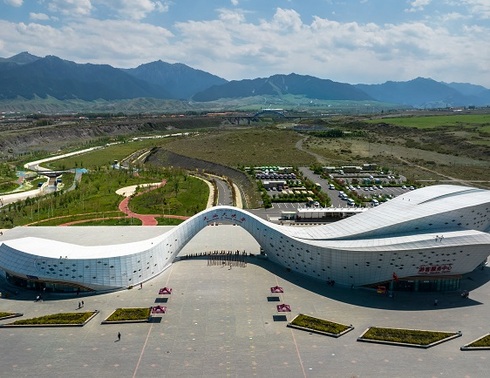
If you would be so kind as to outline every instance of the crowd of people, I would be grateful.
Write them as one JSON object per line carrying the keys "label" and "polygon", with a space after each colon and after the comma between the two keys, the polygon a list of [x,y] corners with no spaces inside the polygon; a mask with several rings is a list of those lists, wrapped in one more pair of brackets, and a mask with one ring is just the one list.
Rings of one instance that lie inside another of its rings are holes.
{"label": "crowd of people", "polygon": [[242,267],[246,267],[246,259],[247,253],[244,251],[240,252],[239,250],[235,251],[229,251],[223,250],[221,251],[214,251],[207,254],[208,260],[208,266],[229,266],[230,268],[233,266]]}

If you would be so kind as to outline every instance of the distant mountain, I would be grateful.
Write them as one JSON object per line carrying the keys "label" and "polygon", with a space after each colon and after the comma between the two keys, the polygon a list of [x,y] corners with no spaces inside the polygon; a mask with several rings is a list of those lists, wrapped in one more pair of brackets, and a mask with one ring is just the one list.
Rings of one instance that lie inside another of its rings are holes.
{"label": "distant mountain", "polygon": [[293,95],[303,95],[310,99],[333,100],[353,100],[357,101],[368,100],[374,100],[364,92],[349,84],[340,83],[329,80],[316,78],[311,76],[299,75],[294,73],[287,75],[275,75],[268,78],[260,78],[249,80],[232,81],[222,85],[214,86],[194,95],[192,100],[203,102],[213,101],[225,98],[236,98],[266,95],[273,95],[282,96],[290,94]]}
{"label": "distant mountain", "polygon": [[8,70],[16,67],[20,65],[31,63],[41,58],[38,57],[33,55],[32,55],[27,52],[23,52],[9,58],[0,58],[0,71]]}
{"label": "distant mountain", "polygon": [[20,65],[25,64],[31,63],[40,59],[42,58],[33,55],[27,52],[22,52],[9,58],[0,58],[0,63],[4,62],[8,62],[18,64]]}
{"label": "distant mountain", "polygon": [[438,82],[431,79],[421,77],[405,82],[399,82],[389,81],[383,84],[375,84],[371,85],[365,84],[359,84],[355,86],[379,101],[397,103],[404,105],[408,105],[419,108],[427,108],[459,106],[482,105],[490,104],[485,98],[484,93],[485,88],[481,87],[483,91],[479,95],[475,95],[476,89],[463,84],[446,84],[442,82]]}
{"label": "distant mountain", "polygon": [[485,105],[490,105],[490,90],[482,86],[466,83],[449,83],[448,86],[457,90],[461,93],[469,98],[472,98],[474,101],[472,105],[476,105],[480,106]]}
{"label": "distant mountain", "polygon": [[482,94],[484,92],[489,90],[480,85],[476,85],[468,83],[457,83],[453,82],[451,83],[442,83],[456,90],[462,94],[466,96],[478,96]]}
{"label": "distant mountain", "polygon": [[224,79],[203,71],[194,69],[183,64],[170,64],[160,60],[154,62],[141,65],[136,68],[124,70],[129,74],[141,80],[158,85],[166,90],[173,98],[180,99],[189,99],[196,93],[215,85],[220,85],[228,82]]}
{"label": "distant mountain", "polygon": [[418,78],[404,82],[389,81],[382,84],[361,84],[353,85],[305,75],[292,74],[286,75],[274,75],[267,78],[228,81],[215,75],[180,64],[170,64],[159,60],[128,69],[115,68],[109,65],[95,64],[80,64],[53,56],[37,57],[25,51],[9,58],[0,58],[0,100],[46,98],[50,97],[60,100],[77,100],[92,101],[100,99],[108,101],[147,98],[162,100],[191,99],[195,102],[208,103],[224,99],[241,101],[258,96],[276,97],[281,101],[286,100],[286,96],[298,96],[304,99],[321,100],[377,101],[390,104],[424,108],[467,106],[490,106],[490,90],[478,85],[463,83],[445,83],[426,78]]}
{"label": "distant mountain", "polygon": [[166,98],[171,96],[162,89],[140,80],[120,70],[107,65],[79,64],[52,56],[48,56],[23,64],[19,64],[15,67],[8,70],[0,70],[0,99],[10,99],[20,97],[31,99],[37,96],[43,98],[49,96],[59,99],[79,99],[90,101],[100,99],[113,100],[143,97]]}

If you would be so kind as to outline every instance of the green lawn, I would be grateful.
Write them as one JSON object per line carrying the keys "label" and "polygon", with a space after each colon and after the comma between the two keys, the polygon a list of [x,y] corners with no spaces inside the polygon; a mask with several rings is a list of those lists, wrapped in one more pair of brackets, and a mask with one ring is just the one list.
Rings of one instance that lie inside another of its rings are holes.
{"label": "green lawn", "polygon": [[145,214],[166,214],[190,216],[197,213],[205,208],[209,194],[209,189],[205,182],[199,179],[189,176],[182,172],[176,174],[169,171],[165,176],[167,183],[162,187],[145,193],[146,188],[141,188],[143,194],[135,196],[130,202],[130,209],[136,213]]}
{"label": "green lawn", "polygon": [[185,221],[184,220],[171,218],[157,217],[158,225],[171,226],[178,225]]}
{"label": "green lawn", "polygon": [[115,160],[120,161],[137,151],[153,147],[153,146],[163,144],[167,139],[146,139],[144,140],[127,142],[105,147],[80,155],[65,158],[46,163],[44,165],[52,169],[70,169],[78,167],[82,167],[88,169],[97,169],[98,167],[109,166],[113,164]]}
{"label": "green lawn", "polygon": [[143,224],[141,220],[136,218],[128,218],[124,217],[126,218],[114,219],[94,220],[88,221],[81,223],[77,223],[76,226],[128,226],[132,225],[134,226]]}
{"label": "green lawn", "polygon": [[442,115],[420,116],[414,116],[390,118],[389,117],[367,121],[370,123],[378,123],[382,122],[400,126],[412,127],[420,129],[428,129],[451,126],[477,126],[488,132],[490,125],[490,114],[457,114],[453,115]]}

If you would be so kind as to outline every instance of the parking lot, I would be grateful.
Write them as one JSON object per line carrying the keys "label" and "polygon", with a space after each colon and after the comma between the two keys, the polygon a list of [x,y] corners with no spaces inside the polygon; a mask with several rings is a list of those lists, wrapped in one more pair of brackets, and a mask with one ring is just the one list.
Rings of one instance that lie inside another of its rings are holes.
{"label": "parking lot", "polygon": [[[345,193],[346,198],[350,198],[354,194],[361,198],[364,198],[364,202],[370,202],[373,198],[379,201],[383,198],[390,197],[395,197],[411,189],[405,185],[397,186],[386,186],[385,180],[380,184],[374,184],[367,186],[363,184],[348,184],[351,181],[348,176],[342,179],[346,182],[342,190],[330,189],[331,181],[323,178],[306,167],[301,167],[300,170],[303,176],[316,183],[320,184],[323,191],[324,191],[330,196],[332,207],[345,207],[349,206],[346,200],[341,198],[340,193],[341,191]],[[405,180],[402,176],[399,180]],[[352,189],[348,189],[350,185]]]}
{"label": "parking lot", "polygon": [[[339,208],[357,206],[375,206],[415,188],[404,184],[406,179],[402,176],[396,176],[374,172],[364,172],[356,174],[334,173],[329,174],[329,179],[323,178],[306,167],[300,167],[299,170],[303,177],[316,184],[317,188],[328,195],[331,201],[330,207]],[[299,177],[293,173],[275,173],[271,172],[266,173],[259,173],[255,175],[257,180],[261,181],[269,197],[274,198],[273,209],[279,214],[283,211],[295,211],[299,208],[310,207],[326,207],[328,203],[321,203],[312,190],[307,190]],[[278,202],[281,196],[300,192],[306,198],[300,202]]]}

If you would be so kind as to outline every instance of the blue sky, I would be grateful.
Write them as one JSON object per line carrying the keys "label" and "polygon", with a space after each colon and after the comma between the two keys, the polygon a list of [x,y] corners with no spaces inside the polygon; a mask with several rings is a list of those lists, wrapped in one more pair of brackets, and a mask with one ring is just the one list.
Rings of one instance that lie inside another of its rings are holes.
{"label": "blue sky", "polygon": [[39,56],[53,55],[80,63],[98,63],[127,68],[159,59],[171,63],[182,63],[217,75],[229,80],[261,77],[295,72],[348,83],[381,83],[389,80],[400,81],[409,80],[420,76],[447,82],[467,82],[490,87],[490,0],[195,0],[0,0],[0,57],[9,57],[23,51]]}

